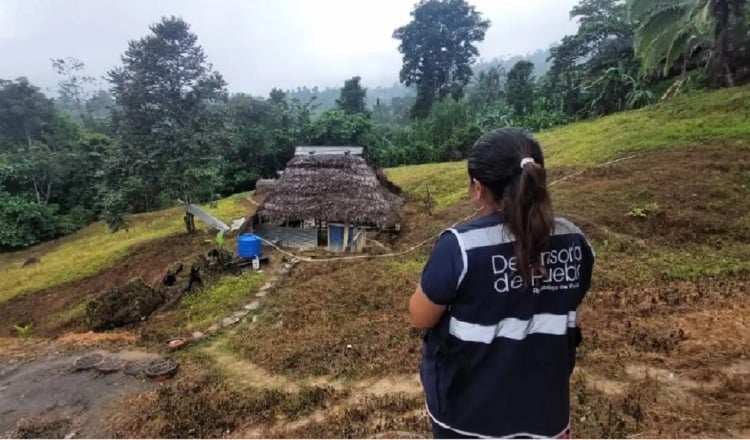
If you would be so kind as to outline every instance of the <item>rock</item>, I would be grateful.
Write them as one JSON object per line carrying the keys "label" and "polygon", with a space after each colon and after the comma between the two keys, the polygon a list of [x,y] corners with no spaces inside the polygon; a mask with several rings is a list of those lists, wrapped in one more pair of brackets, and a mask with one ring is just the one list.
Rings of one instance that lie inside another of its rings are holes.
{"label": "rock", "polygon": [[247,310],[242,310],[233,313],[233,316],[237,318],[241,318],[249,314],[249,311]]}
{"label": "rock", "polygon": [[271,283],[266,283],[265,285],[261,287],[260,291],[265,291],[271,289],[273,287]]}
{"label": "rock", "polygon": [[248,311],[250,311],[257,310],[260,306],[260,302],[256,300],[244,306],[244,309]]}
{"label": "rock", "polygon": [[282,268],[278,270],[277,273],[279,276],[287,276],[290,274],[290,270],[285,268]]}
{"label": "rock", "polygon": [[142,278],[135,278],[123,285],[110,290],[88,303],[86,309],[86,314],[93,330],[98,331],[111,329],[143,321],[167,301],[163,293],[155,290],[145,283]]}
{"label": "rock", "polygon": [[213,333],[219,330],[220,326],[217,324],[213,324],[213,325],[209,327],[206,331],[209,333]]}
{"label": "rock", "polygon": [[205,338],[205,334],[199,331],[195,331],[197,332],[193,332],[192,337],[193,339],[198,340]]}
{"label": "rock", "polygon": [[268,284],[273,284],[279,281],[278,277],[274,276],[269,279]]}
{"label": "rock", "polygon": [[258,321],[258,317],[257,315],[253,315],[252,318],[252,323],[256,323]]}
{"label": "rock", "polygon": [[228,327],[233,325],[239,322],[239,318],[232,316],[230,317],[224,318],[221,323],[222,327]]}
{"label": "rock", "polygon": [[262,298],[266,296],[267,294],[267,292],[265,291],[261,291],[254,295],[258,298]]}

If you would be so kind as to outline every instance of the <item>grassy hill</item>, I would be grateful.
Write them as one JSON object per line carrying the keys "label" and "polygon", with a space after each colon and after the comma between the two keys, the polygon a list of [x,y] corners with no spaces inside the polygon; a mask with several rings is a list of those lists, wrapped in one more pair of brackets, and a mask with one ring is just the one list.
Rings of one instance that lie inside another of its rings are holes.
{"label": "grassy hill", "polygon": [[[634,153],[687,147],[706,144],[731,144],[750,140],[750,87],[723,90],[711,93],[697,93],[680,97],[636,111],[625,112],[594,120],[575,123],[536,134],[544,148],[549,168],[589,167]],[[419,165],[389,169],[389,175],[409,192],[423,192],[427,186],[439,206],[446,206],[461,199],[465,193],[467,183],[465,162]]]}
{"label": "grassy hill", "polygon": [[[593,288],[581,312],[585,338],[573,384],[574,432],[578,437],[750,436],[746,413],[750,374],[747,288],[750,278],[750,88],[737,88],[682,97],[644,109],[558,128],[538,135],[546,152],[555,211],[579,224],[591,239],[598,256]],[[303,264],[274,288],[259,311],[257,322],[240,325],[233,333],[217,337],[212,345],[186,354],[184,360],[220,370],[221,374],[204,383],[187,377],[188,384],[167,385],[169,390],[189,386],[189,397],[170,391],[145,399],[139,413],[157,414],[162,408],[177,408],[188,426],[193,417],[207,436],[223,435],[207,413],[191,413],[205,401],[232,402],[217,418],[255,420],[247,436],[373,436],[386,430],[425,433],[423,402],[413,381],[421,353],[419,336],[409,331],[404,308],[430,250],[428,246],[392,259]],[[71,236],[23,252],[0,255],[0,316],[41,292],[58,299],[57,314],[80,310],[81,288],[94,294],[101,278],[121,280],[140,271],[154,277],[191,245],[178,235],[182,221],[177,209],[133,217],[131,231],[112,235],[97,223]],[[393,168],[387,174],[406,190],[405,229],[393,248],[406,249],[468,215],[466,163],[460,162]],[[262,279],[226,278],[189,300],[164,318],[146,321],[137,331],[144,341],[157,342],[211,321],[216,310],[232,310]],[[227,219],[250,213],[254,208],[238,196],[219,203],[218,217]],[[144,422],[138,436],[186,436],[188,431],[166,431]],[[263,389],[232,395],[226,383],[259,383]],[[41,256],[42,264],[26,270],[19,267],[28,256]],[[250,408],[264,408],[262,421],[245,412]],[[431,196],[431,214],[424,198]],[[211,240],[209,233],[193,240]]]}

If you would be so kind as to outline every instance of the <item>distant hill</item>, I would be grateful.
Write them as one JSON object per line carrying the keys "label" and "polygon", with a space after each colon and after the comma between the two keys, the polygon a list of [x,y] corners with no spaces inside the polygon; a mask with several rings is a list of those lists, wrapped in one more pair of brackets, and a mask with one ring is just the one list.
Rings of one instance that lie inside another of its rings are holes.
{"label": "distant hill", "polygon": [[495,66],[501,67],[508,72],[517,62],[523,60],[531,61],[535,65],[534,75],[538,77],[542,76],[548,72],[552,64],[547,60],[550,55],[549,50],[540,50],[524,55],[516,55],[508,57],[497,57],[488,61],[482,60],[473,66],[474,73],[476,74]]}
{"label": "distant hill", "polygon": [[[497,57],[488,61],[482,60],[472,67],[475,74],[495,66],[499,66],[508,71],[519,61],[528,60],[535,64],[535,77],[543,76],[549,69],[551,64],[546,60],[549,56],[549,50],[538,50],[526,55],[518,55],[507,57]],[[290,99],[296,98],[303,102],[307,102],[314,97],[317,105],[316,114],[334,107],[340,91],[339,87],[327,87],[322,89],[316,86],[311,88],[304,87],[285,91]],[[366,77],[363,81],[367,90],[367,108],[373,108],[379,98],[383,105],[390,105],[393,98],[417,95],[414,89],[395,82],[391,87],[366,87]]]}
{"label": "distant hill", "polygon": [[[311,88],[305,87],[299,87],[296,89],[286,91],[288,97],[292,99],[296,98],[303,102],[308,102],[314,97],[317,105],[316,114],[336,106],[335,102],[340,93],[340,89],[329,87],[322,89],[316,86]],[[388,87],[379,86],[374,88],[366,87],[367,95],[366,94],[368,108],[373,108],[379,98],[383,104],[390,105],[392,99],[397,97],[414,96],[415,92],[410,88],[395,82],[392,86]]]}

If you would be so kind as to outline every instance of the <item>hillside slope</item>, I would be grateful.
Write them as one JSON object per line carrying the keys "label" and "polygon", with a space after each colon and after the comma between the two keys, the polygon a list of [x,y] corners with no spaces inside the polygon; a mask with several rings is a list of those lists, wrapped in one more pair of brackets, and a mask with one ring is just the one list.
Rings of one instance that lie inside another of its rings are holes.
{"label": "hillside slope", "polygon": [[[588,167],[635,153],[687,147],[704,144],[722,145],[727,144],[745,145],[750,138],[750,86],[722,90],[710,93],[703,92],[684,96],[635,111],[625,112],[593,120],[571,124],[536,134],[544,148],[548,168],[579,168]],[[402,167],[389,170],[389,175],[409,192],[425,193],[427,187],[439,206],[445,206],[460,199],[466,191],[466,170],[464,162],[455,163],[433,164]]]}

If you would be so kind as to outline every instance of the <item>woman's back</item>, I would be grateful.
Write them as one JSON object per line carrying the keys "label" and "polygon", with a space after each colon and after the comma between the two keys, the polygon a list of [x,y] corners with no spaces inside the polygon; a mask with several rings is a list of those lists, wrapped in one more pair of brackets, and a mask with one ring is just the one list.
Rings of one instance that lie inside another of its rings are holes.
{"label": "woman's back", "polygon": [[594,255],[589,243],[578,228],[564,219],[555,218],[547,186],[542,147],[532,135],[520,129],[499,129],[483,135],[470,150],[468,160],[469,193],[471,204],[479,218],[449,230],[441,236],[424,270],[421,282],[410,299],[409,309],[414,327],[429,329],[424,342],[421,375],[435,436],[546,437],[563,437],[569,428],[569,382],[580,337],[577,321],[577,310],[590,286]]}
{"label": "woman's back", "polygon": [[527,286],[517,269],[513,237],[504,225],[502,215],[496,213],[455,228],[442,236],[423,274],[421,286],[426,296],[437,304],[450,304],[450,308],[426,337],[422,373],[430,414],[435,421],[454,431],[477,435],[500,436],[556,436],[568,428],[569,406],[569,376],[573,366],[577,341],[576,312],[590,283],[593,255],[590,247],[578,228],[563,219],[556,219],[552,237],[542,256],[544,271],[536,270],[532,273],[533,284]]}

